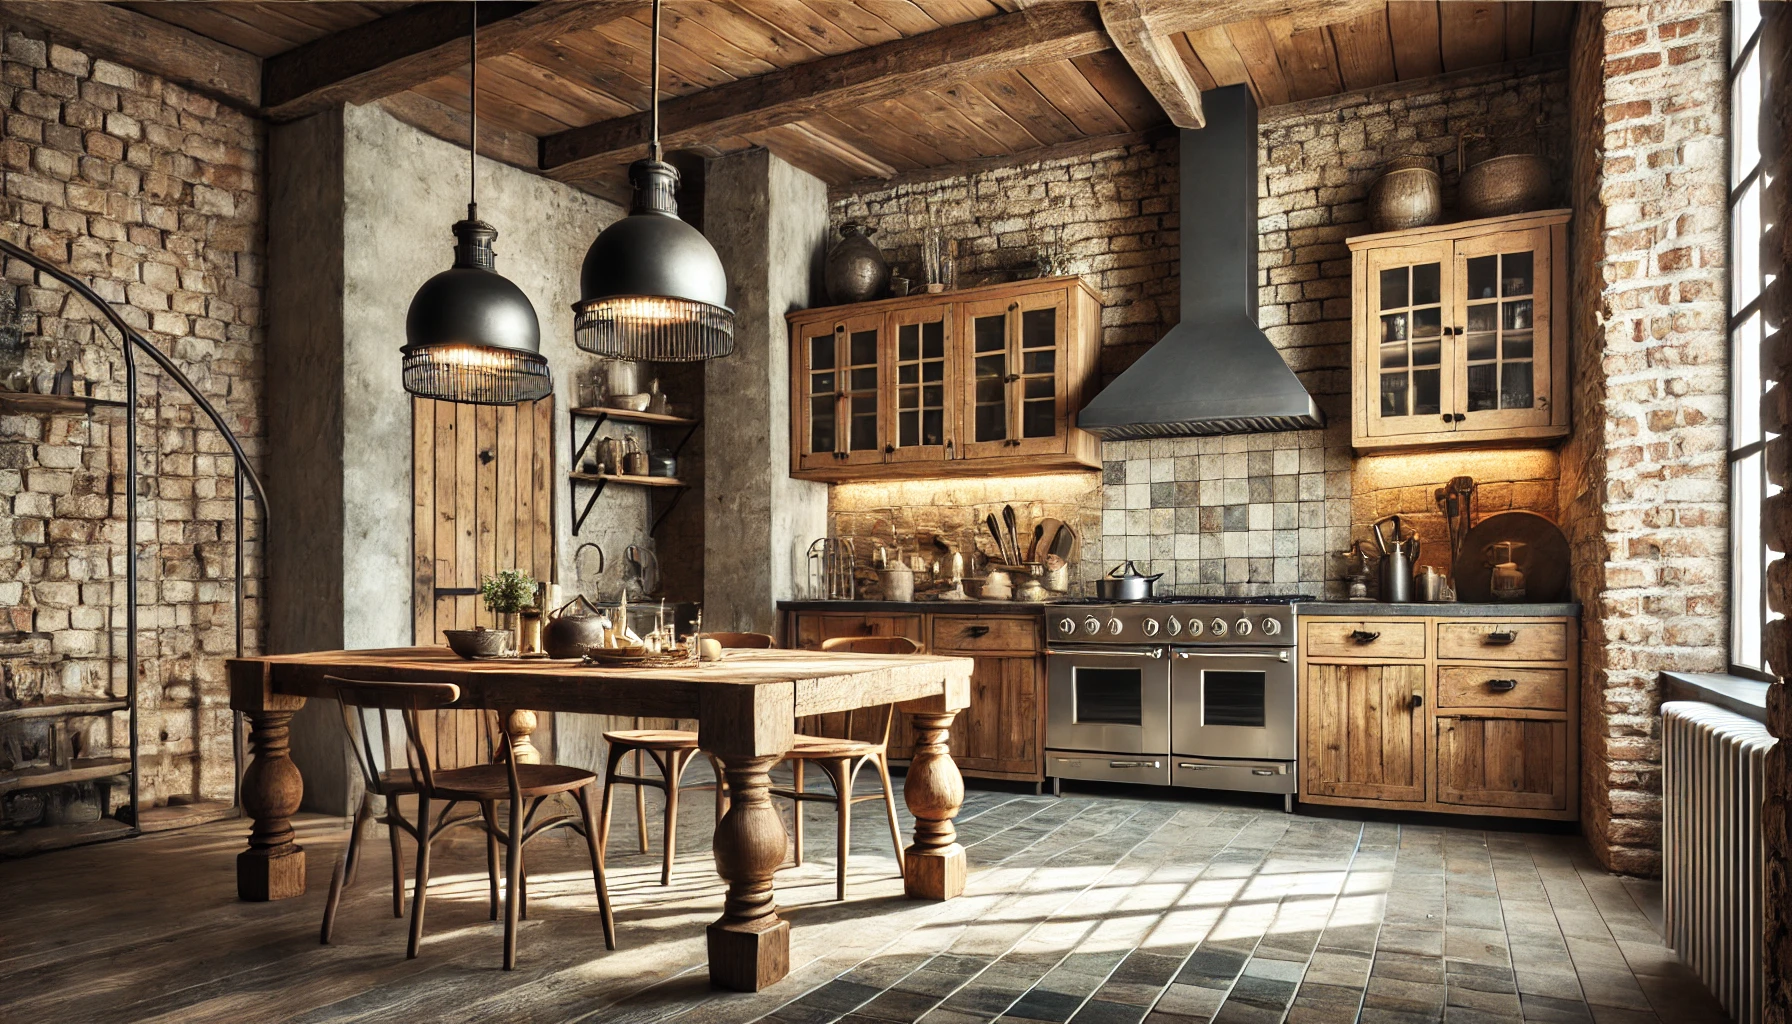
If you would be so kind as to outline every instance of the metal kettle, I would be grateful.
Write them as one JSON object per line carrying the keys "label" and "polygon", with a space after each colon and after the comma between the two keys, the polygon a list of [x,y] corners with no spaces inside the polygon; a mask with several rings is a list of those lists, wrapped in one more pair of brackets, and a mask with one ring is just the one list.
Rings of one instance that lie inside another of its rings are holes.
{"label": "metal kettle", "polygon": [[1150,600],[1154,595],[1155,582],[1164,574],[1146,575],[1139,573],[1133,561],[1129,560],[1122,566],[1115,567],[1107,577],[1097,581],[1098,596],[1103,600],[1136,601]]}
{"label": "metal kettle", "polygon": [[[1413,572],[1420,554],[1421,542],[1416,534],[1406,534],[1398,513],[1374,522],[1372,528],[1380,554],[1379,576],[1380,580],[1380,600],[1389,603],[1407,603],[1413,601]],[[1383,531],[1383,525],[1392,522],[1392,540]]]}
{"label": "metal kettle", "polygon": [[582,658],[588,647],[604,643],[605,617],[591,602],[581,595],[553,612],[543,627],[542,643],[549,659]]}

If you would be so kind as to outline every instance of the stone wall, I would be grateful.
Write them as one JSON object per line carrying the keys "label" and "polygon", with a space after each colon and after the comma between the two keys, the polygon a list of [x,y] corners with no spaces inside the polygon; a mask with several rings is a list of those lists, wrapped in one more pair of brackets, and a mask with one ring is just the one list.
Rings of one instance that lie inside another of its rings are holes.
{"label": "stone wall", "polygon": [[[254,120],[155,77],[7,27],[0,59],[0,108],[4,108],[0,234],[84,278],[133,326],[169,355],[219,409],[255,459],[261,451],[262,128]],[[139,356],[140,678],[138,701],[143,806],[233,798],[234,741],[222,660],[233,653],[233,459],[187,395]],[[29,415],[0,417],[0,599],[15,627],[47,632],[49,640],[0,647],[5,699],[124,693],[124,417],[115,413],[91,417]],[[103,398],[124,398],[123,358],[91,307],[22,263],[7,261],[0,297],[17,301],[19,344],[0,350],[0,373],[22,370],[32,377],[67,364]],[[245,647],[259,649],[261,556],[252,521],[247,556]],[[123,752],[128,719],[122,713],[79,726],[85,753]],[[0,770],[29,757],[41,738],[25,729],[0,737]]]}
{"label": "stone wall", "polygon": [[1582,821],[1591,848],[1608,868],[1650,874],[1660,867],[1659,671],[1723,671],[1727,664],[1727,561],[1726,58],[1722,5],[1708,0],[1670,0],[1645,4],[1614,3],[1584,12],[1574,30],[1574,222],[1574,433],[1562,453],[1561,518],[1570,532],[1576,593],[1585,601],[1582,652]]}
{"label": "stone wall", "polygon": [[[1354,497],[1349,421],[1350,263],[1345,238],[1368,231],[1362,201],[1389,159],[1421,153],[1436,157],[1443,177],[1446,221],[1453,217],[1460,137],[1470,161],[1500,152],[1537,151],[1548,154],[1565,198],[1567,177],[1567,72],[1559,55],[1264,109],[1260,113],[1260,324],[1320,405],[1330,424],[1323,430],[1222,438],[1120,442],[1103,445],[1103,514],[1084,537],[1082,578],[1092,579],[1123,558],[1150,560],[1175,592],[1342,594],[1337,553],[1364,536],[1376,510],[1427,513],[1428,544],[1444,552],[1443,529],[1428,494],[1469,462],[1381,456],[1373,493]],[[1179,154],[1173,133],[1116,146],[953,176],[867,184],[834,191],[833,220],[869,224],[899,270],[917,275],[921,241],[930,223],[959,244],[961,286],[1005,279],[1052,258],[1064,272],[1081,274],[1103,295],[1103,381],[1127,366],[1177,321]],[[1543,483],[1535,456],[1512,453],[1471,460],[1483,489],[1479,513],[1518,508],[1555,513],[1553,482]],[[863,525],[860,495],[836,488],[836,528],[851,533]],[[928,515],[972,534],[982,511],[945,505]]]}

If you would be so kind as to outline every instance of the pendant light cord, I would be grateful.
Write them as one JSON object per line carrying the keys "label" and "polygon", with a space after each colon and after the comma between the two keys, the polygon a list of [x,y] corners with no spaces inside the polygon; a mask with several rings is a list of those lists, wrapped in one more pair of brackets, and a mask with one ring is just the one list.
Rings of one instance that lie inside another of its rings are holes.
{"label": "pendant light cord", "polygon": [[651,96],[651,134],[649,158],[656,163],[661,160],[659,94],[661,17],[661,0],[653,0],[652,9],[652,37],[651,60],[652,67]]}
{"label": "pendant light cord", "polygon": [[470,61],[470,146],[469,210],[476,208],[477,176],[477,147],[478,125],[477,100],[477,0],[470,3],[472,23],[470,33],[471,56]]}

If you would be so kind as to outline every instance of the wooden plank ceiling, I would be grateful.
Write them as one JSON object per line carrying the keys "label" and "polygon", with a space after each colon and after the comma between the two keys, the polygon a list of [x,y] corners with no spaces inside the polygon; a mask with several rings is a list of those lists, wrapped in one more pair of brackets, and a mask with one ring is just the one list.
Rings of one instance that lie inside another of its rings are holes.
{"label": "wooden plank ceiling", "polygon": [[[1098,137],[1123,135],[1167,124],[1165,114],[1122,56],[1103,42],[1077,56],[981,72],[973,59],[945,84],[855,104],[833,101],[796,121],[733,135],[706,137],[691,147],[710,156],[760,144],[832,184],[997,157]],[[1247,83],[1263,107],[1565,50],[1575,3],[1395,0],[1335,24],[1313,25],[1315,15],[1263,17],[1173,35],[1171,42],[1200,88]],[[745,80],[1028,8],[1032,18],[1048,3],[1004,0],[666,0],[663,38],[662,100],[712,91],[717,99]],[[645,0],[639,9],[597,24],[554,33],[480,61],[480,119],[501,129],[515,153],[526,154],[531,141],[634,115],[648,104],[650,16]],[[266,59],[390,13],[402,3],[192,3],[152,0],[121,5]],[[623,194],[626,165],[641,149],[634,144],[572,164],[556,175],[607,196]],[[409,97],[458,116],[468,109],[465,68],[412,88]]]}

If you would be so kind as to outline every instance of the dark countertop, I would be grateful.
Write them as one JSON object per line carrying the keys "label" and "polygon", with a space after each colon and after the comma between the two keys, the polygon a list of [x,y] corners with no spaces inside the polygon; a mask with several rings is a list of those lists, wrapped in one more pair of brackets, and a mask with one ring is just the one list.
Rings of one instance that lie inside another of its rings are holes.
{"label": "dark countertop", "polygon": [[1663,700],[1689,700],[1709,703],[1764,724],[1766,720],[1766,706],[1769,683],[1725,674],[1662,672],[1660,676],[1663,687]]}
{"label": "dark countertop", "polygon": [[918,614],[933,613],[970,613],[1028,615],[1042,613],[1046,606],[1038,602],[1030,603],[974,600],[962,601],[918,600],[905,602],[874,600],[784,600],[777,603],[778,610],[822,612],[873,612]]}
{"label": "dark countertop", "polygon": [[1566,616],[1578,617],[1582,607],[1576,603],[1416,603],[1346,602],[1303,602],[1297,605],[1298,614],[1313,616],[1423,616],[1509,618]]}

